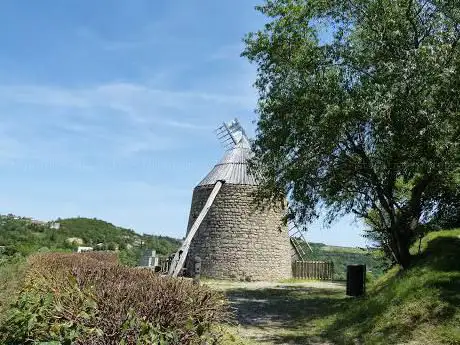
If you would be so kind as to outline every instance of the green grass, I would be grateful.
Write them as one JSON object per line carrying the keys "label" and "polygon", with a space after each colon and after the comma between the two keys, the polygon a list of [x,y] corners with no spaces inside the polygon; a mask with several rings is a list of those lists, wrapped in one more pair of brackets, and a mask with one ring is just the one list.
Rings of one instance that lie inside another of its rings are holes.
{"label": "green grass", "polygon": [[238,326],[234,325],[235,326],[226,325],[222,325],[221,324],[220,329],[223,334],[221,345],[255,345],[259,343],[257,343],[252,341],[244,337],[244,329]]}
{"label": "green grass", "polygon": [[5,313],[14,299],[18,291],[20,283],[25,266],[25,260],[22,258],[11,258],[5,259],[0,256],[0,324],[5,314]]}
{"label": "green grass", "polygon": [[325,252],[331,252],[346,253],[365,254],[366,252],[366,250],[360,248],[354,247],[333,246],[332,246],[327,245],[322,247],[321,246],[321,250]]}

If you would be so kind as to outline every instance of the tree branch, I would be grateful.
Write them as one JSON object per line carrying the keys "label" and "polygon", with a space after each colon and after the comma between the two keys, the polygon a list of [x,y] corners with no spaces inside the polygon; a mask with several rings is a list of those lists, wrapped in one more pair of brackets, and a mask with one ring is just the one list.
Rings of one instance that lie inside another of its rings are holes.
{"label": "tree branch", "polygon": [[419,35],[417,26],[415,22],[411,12],[412,12],[413,0],[408,0],[408,5],[406,11],[406,17],[407,19],[410,23],[412,27],[414,35],[413,38],[413,42],[414,46],[416,49],[418,48],[420,43],[418,39],[418,35]]}
{"label": "tree branch", "polygon": [[385,195],[384,190],[375,171],[374,170],[368,156],[364,150],[361,145],[356,145],[356,144],[351,135],[347,132],[347,137],[353,147],[355,153],[357,153],[361,159],[364,165],[365,169],[369,176],[373,185],[375,186],[378,198],[380,203],[390,217],[392,225],[394,221],[394,209],[392,209]]}

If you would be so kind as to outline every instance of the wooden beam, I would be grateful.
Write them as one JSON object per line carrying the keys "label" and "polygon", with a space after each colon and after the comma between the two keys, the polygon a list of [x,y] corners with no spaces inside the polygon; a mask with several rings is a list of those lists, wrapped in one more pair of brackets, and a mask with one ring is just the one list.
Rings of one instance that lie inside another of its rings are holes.
{"label": "wooden beam", "polygon": [[176,253],[170,267],[169,274],[176,278],[182,269],[186,259],[190,246],[191,242],[197,231],[212,205],[224,182],[219,180],[216,183],[205,205],[201,211],[199,215],[192,226],[189,232],[180,249]]}

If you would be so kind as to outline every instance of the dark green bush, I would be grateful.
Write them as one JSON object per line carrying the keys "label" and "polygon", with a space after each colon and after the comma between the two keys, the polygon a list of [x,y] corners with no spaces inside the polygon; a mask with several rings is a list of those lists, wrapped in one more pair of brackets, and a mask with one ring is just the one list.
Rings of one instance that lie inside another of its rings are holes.
{"label": "dark green bush", "polygon": [[370,284],[374,282],[376,279],[375,275],[371,271],[367,271],[366,274],[366,284]]}
{"label": "dark green bush", "polygon": [[190,281],[159,276],[150,270],[125,267],[117,264],[113,254],[101,253],[69,254],[65,253],[37,254],[29,258],[26,276],[19,299],[11,310],[7,319],[0,327],[0,341],[13,345],[55,341],[62,343],[86,344],[200,344],[205,337],[213,343],[219,343],[220,332],[215,332],[214,325],[229,320],[225,299],[222,295],[205,287],[194,284]]}

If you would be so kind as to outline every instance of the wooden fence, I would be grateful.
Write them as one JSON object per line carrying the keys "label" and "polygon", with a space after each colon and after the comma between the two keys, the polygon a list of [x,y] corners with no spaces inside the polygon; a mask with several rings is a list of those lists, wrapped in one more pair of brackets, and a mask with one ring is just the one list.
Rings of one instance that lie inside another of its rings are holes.
{"label": "wooden fence", "polygon": [[292,264],[292,270],[294,279],[303,279],[326,280],[332,280],[334,271],[333,262],[315,261],[294,261]]}
{"label": "wooden fence", "polygon": [[160,267],[160,272],[164,274],[167,274],[169,270],[172,259],[170,256],[159,256],[159,260],[158,264]]}

